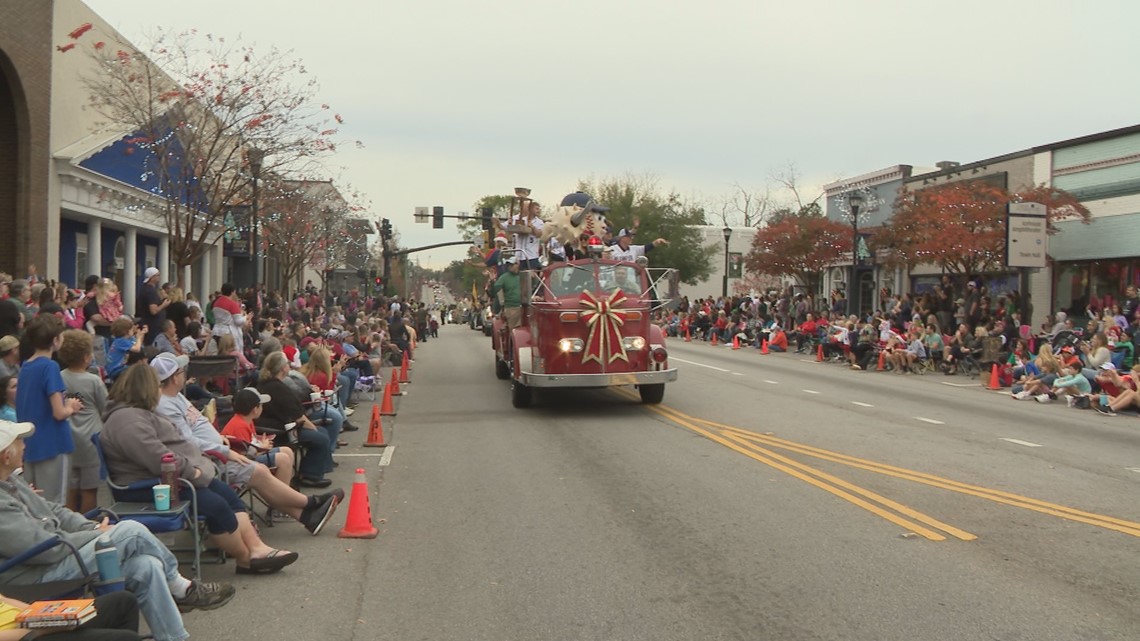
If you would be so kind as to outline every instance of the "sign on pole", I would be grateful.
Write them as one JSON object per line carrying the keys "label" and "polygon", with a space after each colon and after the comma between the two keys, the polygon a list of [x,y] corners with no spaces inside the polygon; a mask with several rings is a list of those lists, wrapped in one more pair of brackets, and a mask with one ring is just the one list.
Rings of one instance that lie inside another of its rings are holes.
{"label": "sign on pole", "polygon": [[429,223],[429,208],[425,206],[426,207],[414,207],[414,223]]}
{"label": "sign on pole", "polygon": [[1046,266],[1048,246],[1046,207],[1039,203],[1010,203],[1007,208],[1006,231],[1006,265],[1011,267],[1042,268]]}

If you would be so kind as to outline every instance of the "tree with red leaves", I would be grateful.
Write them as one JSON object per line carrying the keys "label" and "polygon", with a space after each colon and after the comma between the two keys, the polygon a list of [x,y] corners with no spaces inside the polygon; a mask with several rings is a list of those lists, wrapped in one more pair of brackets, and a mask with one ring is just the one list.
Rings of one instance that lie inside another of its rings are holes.
{"label": "tree with red leaves", "polygon": [[[99,126],[123,131],[128,155],[145,154],[146,208],[165,221],[169,236],[171,261],[179,267],[179,282],[184,268],[195,263],[222,236],[226,214],[230,206],[249,203],[255,168],[263,179],[284,175],[307,176],[324,174],[320,161],[335,152],[337,128],[342,119],[316,100],[317,82],[308,77],[301,61],[275,48],[261,49],[192,31],[177,33],[160,31],[144,53],[127,42],[96,42],[88,49],[99,71],[82,78],[93,108],[107,120]],[[250,149],[261,151],[260,168],[250,161]],[[73,39],[82,36],[86,30],[81,27],[72,32]],[[122,206],[139,207],[138,198]],[[122,194],[108,194],[110,198],[130,199]]]}
{"label": "tree with red leaves", "polygon": [[850,229],[847,225],[825,218],[817,203],[811,203],[797,212],[789,212],[779,215],[756,233],[751,249],[745,258],[745,266],[749,272],[773,276],[794,278],[811,291],[817,291],[821,273],[830,266],[842,262],[852,252]]}
{"label": "tree with red leaves", "polygon": [[1049,234],[1056,233],[1055,221],[1075,218],[1087,222],[1091,219],[1088,209],[1065,191],[1041,186],[1014,195],[982,178],[912,191],[900,191],[891,219],[871,240],[871,248],[885,251],[885,263],[913,267],[920,264],[933,264],[952,274],[975,274],[999,270],[1005,262],[1005,221],[1007,205],[1011,202],[1037,202],[1047,206]]}

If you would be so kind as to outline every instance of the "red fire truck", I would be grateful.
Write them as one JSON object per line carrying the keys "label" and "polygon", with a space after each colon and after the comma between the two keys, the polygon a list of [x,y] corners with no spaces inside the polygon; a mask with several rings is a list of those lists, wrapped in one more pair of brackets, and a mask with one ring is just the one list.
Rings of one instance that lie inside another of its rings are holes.
{"label": "red fire truck", "polygon": [[[648,269],[644,257],[637,262],[619,262],[607,259],[595,258],[552,263],[540,271],[521,271],[522,325],[509,332],[501,315],[494,318],[493,344],[498,378],[512,381],[512,404],[519,409],[531,405],[536,388],[591,388],[636,385],[643,403],[661,403],[666,383],[677,380],[677,370],[669,367],[664,330],[651,322],[652,313],[675,303],[678,282],[675,269]],[[667,297],[657,297],[664,288]]]}

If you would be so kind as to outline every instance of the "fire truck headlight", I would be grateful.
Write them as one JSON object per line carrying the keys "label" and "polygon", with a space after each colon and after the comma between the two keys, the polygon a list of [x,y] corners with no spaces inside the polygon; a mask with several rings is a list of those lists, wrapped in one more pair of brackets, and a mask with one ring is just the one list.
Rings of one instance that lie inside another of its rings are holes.
{"label": "fire truck headlight", "polygon": [[631,337],[623,337],[622,341],[624,349],[634,351],[640,351],[645,349],[646,343],[645,339],[640,336],[635,336]]}
{"label": "fire truck headlight", "polygon": [[581,339],[573,338],[564,338],[559,341],[558,346],[560,351],[564,353],[573,352],[581,352],[585,346]]}

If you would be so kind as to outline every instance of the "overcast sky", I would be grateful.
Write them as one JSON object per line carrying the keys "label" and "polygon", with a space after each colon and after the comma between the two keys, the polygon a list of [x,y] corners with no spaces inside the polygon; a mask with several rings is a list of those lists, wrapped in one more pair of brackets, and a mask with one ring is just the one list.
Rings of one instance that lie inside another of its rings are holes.
{"label": "overcast sky", "polygon": [[[199,0],[179,4],[141,0],[86,0],[88,5],[136,43],[155,27],[188,28],[293,50],[321,82],[321,97],[345,117],[345,136],[363,141],[364,149],[344,149],[335,161],[372,202],[375,218],[390,217],[409,247],[457,239],[451,220],[444,231],[412,223],[413,207],[441,205],[450,213],[467,210],[482,196],[528,185],[541,202],[556,202],[582,178],[653,174],[661,187],[717,206],[737,184],[759,190],[791,162],[797,168],[811,198],[825,182],[898,164],[929,166],[942,159],[966,162],[1140,122],[1140,88],[1130,67],[1140,58],[1140,3],[1133,1],[988,0],[933,3],[859,0],[685,0],[418,0],[414,2],[261,0]],[[459,249],[422,253],[423,264],[443,264],[463,254]]]}

